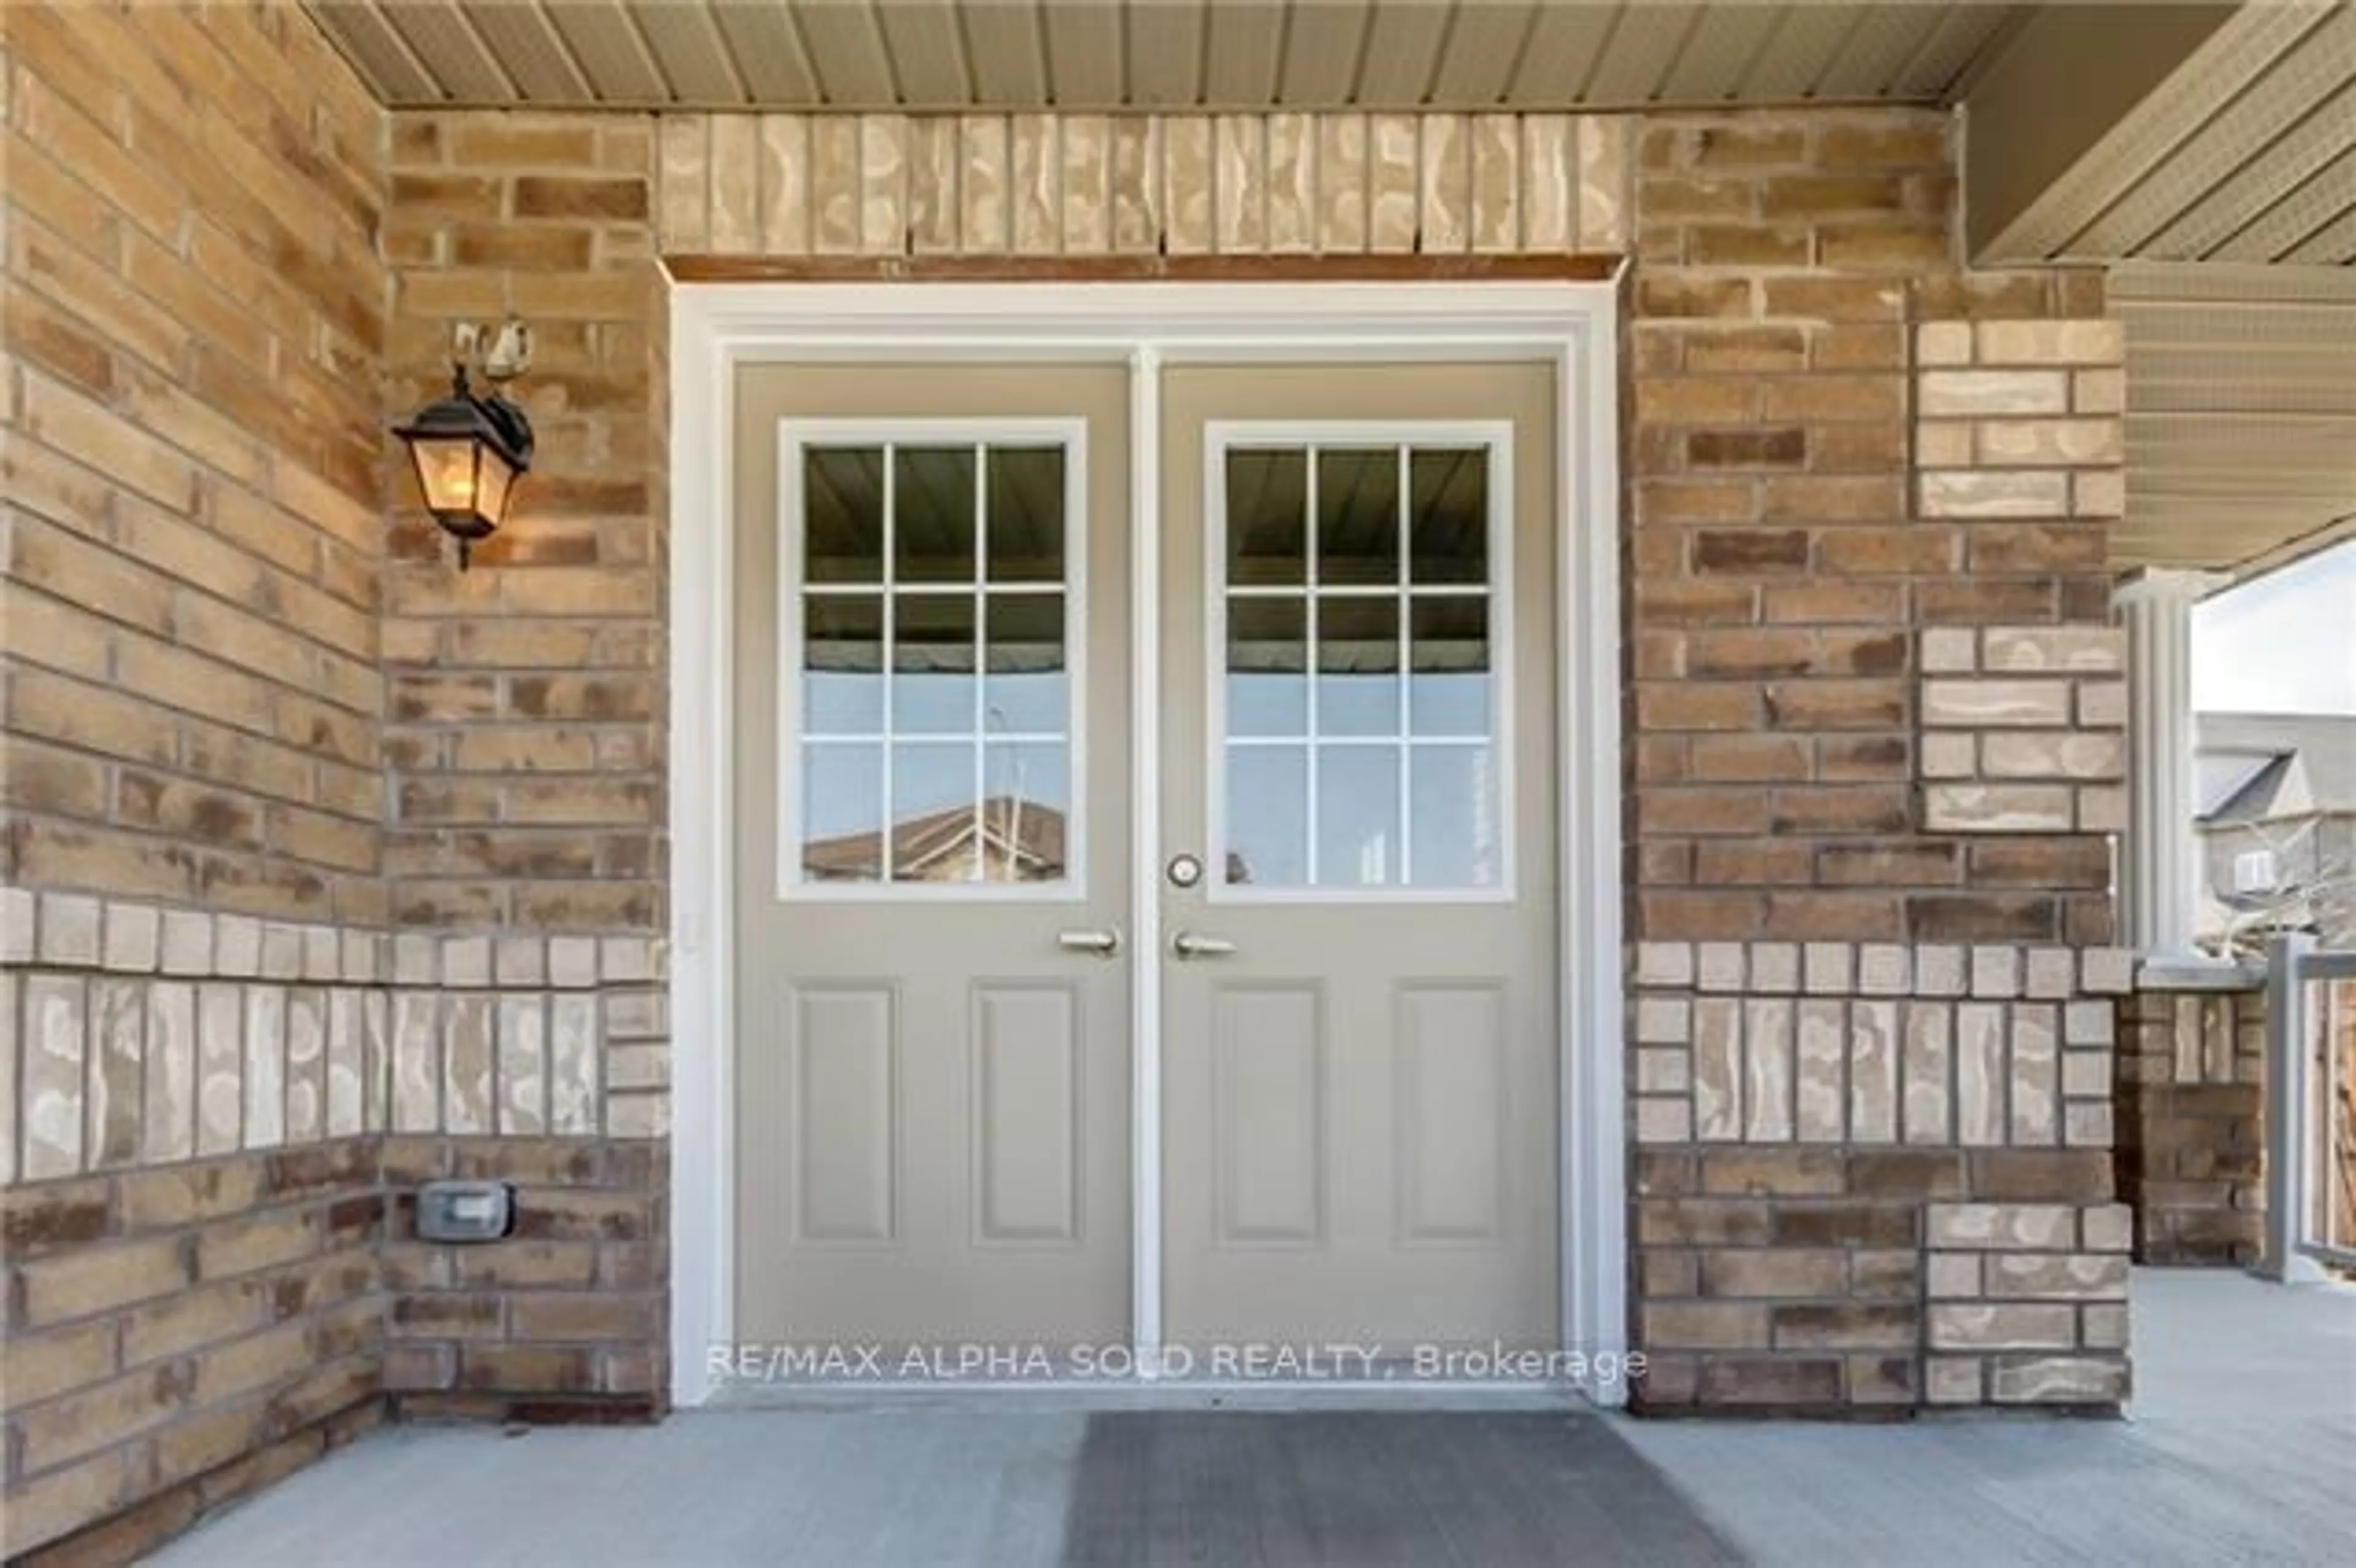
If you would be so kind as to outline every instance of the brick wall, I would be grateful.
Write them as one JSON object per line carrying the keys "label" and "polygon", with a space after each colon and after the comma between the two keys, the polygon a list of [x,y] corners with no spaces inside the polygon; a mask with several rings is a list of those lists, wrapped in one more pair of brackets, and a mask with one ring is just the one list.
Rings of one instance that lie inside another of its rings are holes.
{"label": "brick wall", "polygon": [[2034,1403],[2111,1407],[2126,1395],[2126,1211],[2111,1201],[2113,995],[2126,988],[2125,958],[2110,952],[2109,843],[2119,819],[2121,659],[2107,610],[2104,524],[2119,511],[2119,340],[2092,274],[1971,275],[1954,265],[1950,123],[1931,112],[1829,112],[1655,118],[1637,142],[1627,439],[1632,931],[1640,941],[1632,1008],[1635,1338],[1654,1360],[1637,1399],[1650,1411]]}
{"label": "brick wall", "polygon": [[379,250],[386,117],[305,17],[290,6],[0,5],[7,232],[0,403],[10,416],[4,466],[11,505],[0,575],[0,881],[114,892],[277,917],[368,921],[380,917],[378,614],[385,269]]}
{"label": "brick wall", "polygon": [[2266,1034],[2265,992],[2258,978],[2243,975],[2220,985],[2169,989],[2147,976],[2121,1005],[2121,1044],[2117,1065],[2119,1197],[2134,1210],[2136,1260],[2153,1264],[2250,1265],[2259,1259],[2264,1242],[2264,1067]]}
{"label": "brick wall", "polygon": [[382,636],[387,688],[385,864],[396,924],[519,932],[656,932],[665,920],[663,563],[666,292],[653,248],[652,120],[639,115],[550,117],[477,113],[399,115],[393,130],[386,247],[391,272],[388,419],[441,393],[452,325],[521,314],[534,330],[534,366],[511,389],[535,424],[535,465],[505,530],[479,549],[463,575],[407,479],[392,487]]}
{"label": "brick wall", "polygon": [[[105,1539],[149,1540],[307,1456],[414,1394],[448,1412],[642,1417],[662,1407],[666,1381],[664,1145],[599,1133],[632,1120],[648,1056],[663,1056],[660,952],[651,938],[489,938],[267,921],[65,892],[0,889],[0,1200],[8,1217],[0,1278],[0,1397],[11,1552],[123,1513]],[[430,1247],[412,1239],[415,1184],[443,1175],[504,1179],[519,1189],[517,1235],[487,1247]]]}
{"label": "brick wall", "polygon": [[351,1140],[307,1149],[251,1154],[0,1190],[7,1257],[7,1336],[0,1349],[0,1399],[7,1432],[5,1552],[15,1556],[111,1519],[80,1560],[126,1560],[141,1546],[371,1424],[379,1413],[383,1317],[376,1259],[382,1209],[371,1140]]}

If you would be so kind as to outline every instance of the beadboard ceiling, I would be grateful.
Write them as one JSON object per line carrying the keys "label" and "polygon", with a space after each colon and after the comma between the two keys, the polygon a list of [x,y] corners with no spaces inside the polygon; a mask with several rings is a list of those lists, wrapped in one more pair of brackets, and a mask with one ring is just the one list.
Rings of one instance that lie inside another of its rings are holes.
{"label": "beadboard ceiling", "polygon": [[2111,309],[2126,328],[2128,513],[2112,535],[2113,559],[2121,565],[2179,566],[2254,571],[2356,533],[2356,273],[2348,270],[2136,264],[2115,269],[2110,279]]}
{"label": "beadboard ceiling", "polygon": [[1551,109],[1811,101],[1945,101],[2029,7],[1999,4],[1780,4],[1756,0],[1680,5],[1655,0],[309,0],[309,7],[388,104],[396,106],[533,104],[871,110],[1201,108]]}

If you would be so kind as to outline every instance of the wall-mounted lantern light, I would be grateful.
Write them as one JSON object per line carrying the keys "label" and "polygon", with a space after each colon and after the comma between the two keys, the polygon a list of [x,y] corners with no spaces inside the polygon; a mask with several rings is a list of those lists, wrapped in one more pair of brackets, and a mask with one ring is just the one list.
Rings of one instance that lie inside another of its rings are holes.
{"label": "wall-mounted lantern light", "polygon": [[526,368],[530,356],[530,329],[510,319],[482,358],[481,371],[492,390],[477,397],[471,389],[467,367],[482,336],[473,325],[458,327],[454,342],[452,393],[427,405],[393,432],[408,444],[424,501],[439,525],[457,539],[461,571],[468,566],[473,544],[492,535],[505,520],[519,478],[529,470],[533,448],[532,430],[523,411],[505,398],[500,389]]}

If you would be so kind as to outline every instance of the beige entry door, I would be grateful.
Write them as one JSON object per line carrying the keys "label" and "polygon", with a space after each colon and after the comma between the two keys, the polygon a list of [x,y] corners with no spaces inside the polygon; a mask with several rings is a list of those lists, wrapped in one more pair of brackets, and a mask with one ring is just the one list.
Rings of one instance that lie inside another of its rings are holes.
{"label": "beige entry door", "polygon": [[758,365],[741,368],[736,388],[735,669],[736,1339],[752,1343],[941,1349],[978,1342],[1052,1347],[1127,1342],[1131,1320],[1130,955],[1117,940],[1130,901],[1127,379],[1119,365]]}
{"label": "beige entry door", "polygon": [[1556,390],[1540,365],[1176,368],[1163,399],[1162,717],[1164,1339],[1214,1371],[1219,1345],[1376,1345],[1394,1362],[1425,1345],[1554,1347],[1558,1330],[1554,551]]}

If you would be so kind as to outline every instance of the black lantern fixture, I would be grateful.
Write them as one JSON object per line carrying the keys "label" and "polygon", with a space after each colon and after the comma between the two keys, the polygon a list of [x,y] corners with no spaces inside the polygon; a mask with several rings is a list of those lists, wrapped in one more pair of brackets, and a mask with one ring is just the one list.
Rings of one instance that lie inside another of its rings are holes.
{"label": "black lantern fixture", "polygon": [[428,404],[393,432],[408,444],[425,504],[442,528],[457,539],[460,570],[468,567],[473,544],[492,535],[506,518],[518,480],[530,467],[534,438],[524,411],[505,398],[498,388],[523,369],[529,358],[529,332],[519,322],[509,322],[484,359],[482,371],[492,390],[479,397],[471,389],[467,362],[480,338],[475,327],[460,327],[454,344],[451,394]]}

